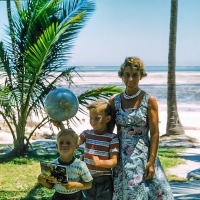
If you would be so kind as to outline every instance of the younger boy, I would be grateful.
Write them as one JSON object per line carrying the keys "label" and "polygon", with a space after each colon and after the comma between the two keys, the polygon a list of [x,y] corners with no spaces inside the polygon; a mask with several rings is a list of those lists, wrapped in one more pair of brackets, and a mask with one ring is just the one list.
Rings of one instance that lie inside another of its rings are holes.
{"label": "younger boy", "polygon": [[71,129],[63,129],[58,133],[57,138],[57,144],[56,146],[58,151],[60,155],[61,156],[52,162],[54,164],[65,165],[67,168],[68,178],[68,182],[66,183],[59,183],[52,177],[48,178],[41,174],[38,177],[38,182],[42,184],[45,187],[50,189],[54,187],[56,191],[53,196],[52,200],[81,200],[82,198],[82,194],[81,190],[85,190],[91,188],[92,184],[92,179],[93,179],[85,163],[74,157],[74,151],[77,150],[78,144],[78,135]]}
{"label": "younger boy", "polygon": [[112,200],[113,192],[112,168],[116,166],[117,162],[117,158],[119,149],[119,142],[116,134],[107,132],[107,125],[111,119],[111,112],[112,108],[107,102],[103,101],[99,101],[91,104],[87,107],[89,111],[90,123],[93,129],[91,130],[86,130],[81,133],[79,137],[79,145],[85,143],[84,156],[84,160],[88,167],[93,178],[92,188],[84,191],[87,200]]}

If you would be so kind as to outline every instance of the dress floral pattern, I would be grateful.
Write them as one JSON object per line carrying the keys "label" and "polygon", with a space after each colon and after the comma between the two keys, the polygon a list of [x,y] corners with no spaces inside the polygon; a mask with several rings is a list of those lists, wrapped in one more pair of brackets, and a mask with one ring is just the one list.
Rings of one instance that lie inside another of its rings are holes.
{"label": "dress floral pattern", "polygon": [[174,200],[173,195],[169,184],[158,157],[156,157],[155,164],[155,173],[153,179],[150,181],[145,181],[143,177],[145,169],[145,167],[149,157],[149,148],[150,142],[148,133],[149,129],[147,116],[148,108],[148,103],[149,95],[147,94],[144,95],[139,108],[135,109],[130,109],[124,110],[121,106],[121,102],[120,93],[114,97],[117,131],[120,143],[120,160],[117,166],[113,169],[114,187],[114,191],[113,200]]}

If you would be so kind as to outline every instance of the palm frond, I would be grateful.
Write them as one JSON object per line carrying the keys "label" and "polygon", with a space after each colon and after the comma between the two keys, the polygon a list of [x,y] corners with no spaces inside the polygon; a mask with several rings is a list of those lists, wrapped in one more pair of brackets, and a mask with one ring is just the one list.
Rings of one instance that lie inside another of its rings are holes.
{"label": "palm frond", "polygon": [[8,87],[4,87],[0,86],[0,104],[1,106],[10,104],[11,93]]}
{"label": "palm frond", "polygon": [[[86,3],[89,4],[86,0],[78,1],[74,0],[69,2],[68,11],[60,9],[59,12],[59,18],[55,19],[54,17],[54,21],[42,31],[36,42],[30,47],[26,51],[27,64],[29,62],[29,67],[33,67],[38,66],[42,67],[41,73],[47,74],[46,72],[54,71],[65,65],[70,55],[69,51],[73,46],[73,42],[81,28],[83,27],[83,21],[85,21],[87,17],[94,9],[94,7],[90,8],[88,5],[89,8],[86,7]],[[35,34],[34,30],[32,34]],[[92,5],[94,4],[89,3]],[[37,58],[40,57],[40,59]]]}
{"label": "palm frond", "polygon": [[[43,102],[44,98],[49,91],[55,88],[58,81],[65,79],[69,84],[73,84],[72,75],[75,69],[68,67],[62,72],[59,71],[60,67],[65,67],[70,55],[70,51],[73,46],[74,40],[88,18],[95,8],[93,1],[87,0],[30,0],[26,1],[16,0],[14,9],[10,9],[10,0],[7,5],[9,24],[7,38],[4,43],[0,43],[0,70],[2,70],[1,77],[6,73],[4,85],[0,84],[0,113],[3,117],[12,133],[14,141],[14,149],[21,153],[25,152],[28,142],[24,146],[25,127],[27,123],[28,116],[34,112],[36,114],[44,114],[44,107]],[[80,96],[80,102],[86,105],[88,100],[104,97],[113,93],[102,88],[99,92],[91,91]],[[47,116],[44,116],[39,126],[45,124],[48,120]],[[79,120],[75,118],[77,120],[71,119],[74,123]],[[29,139],[35,130],[32,131],[28,139]],[[89,97],[89,95],[94,95],[94,98]]]}
{"label": "palm frond", "polygon": [[112,86],[102,86],[104,87],[99,87],[95,89],[89,90],[88,90],[80,95],[78,96],[78,100],[81,105],[86,106],[93,101],[101,99],[107,99],[113,95],[119,93],[123,91],[123,89],[122,87]]}

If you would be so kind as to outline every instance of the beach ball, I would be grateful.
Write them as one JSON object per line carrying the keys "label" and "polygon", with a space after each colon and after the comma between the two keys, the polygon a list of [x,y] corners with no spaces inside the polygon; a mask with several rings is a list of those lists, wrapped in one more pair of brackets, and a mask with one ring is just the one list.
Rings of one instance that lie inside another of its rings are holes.
{"label": "beach ball", "polygon": [[44,103],[44,107],[47,114],[50,118],[56,121],[62,121],[67,120],[75,116],[77,112],[79,107],[79,103],[77,98],[73,92],[68,89],[64,88],[58,88],[49,92],[45,98]]}

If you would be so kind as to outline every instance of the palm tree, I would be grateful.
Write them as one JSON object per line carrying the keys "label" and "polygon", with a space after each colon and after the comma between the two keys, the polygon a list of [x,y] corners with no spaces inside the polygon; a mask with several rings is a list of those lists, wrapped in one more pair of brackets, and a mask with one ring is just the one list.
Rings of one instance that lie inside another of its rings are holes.
{"label": "palm tree", "polygon": [[[9,25],[7,31],[9,36],[4,42],[0,42],[0,63],[1,77],[6,81],[0,85],[0,114],[3,118],[9,128],[13,138],[13,142],[14,146],[13,153],[20,155],[24,154],[28,150],[29,141],[34,132],[37,128],[42,126],[50,120],[45,113],[43,104],[44,98],[52,89],[56,88],[56,84],[61,80],[67,80],[69,85],[73,84],[73,75],[76,71],[75,67],[68,67],[63,71],[59,73],[59,68],[65,66],[70,56],[70,50],[73,45],[74,40],[90,15],[95,9],[95,4],[89,0],[22,0],[24,1],[14,0],[15,6],[11,11],[10,7],[10,0],[7,0],[7,8]],[[92,100],[101,97],[108,97],[119,90],[113,87],[103,87],[96,90],[88,91],[78,97],[79,101],[82,106],[87,105],[87,100]],[[42,118],[28,136],[24,135],[28,117],[33,115],[37,116],[41,114]]]}
{"label": "palm tree", "polygon": [[171,0],[171,10],[170,29],[169,47],[168,62],[168,85],[167,104],[167,122],[166,133],[167,135],[180,134],[184,134],[184,130],[180,120],[179,117],[177,109],[176,90],[176,78],[175,74],[176,58],[176,42],[177,24],[178,4],[178,0]]}

